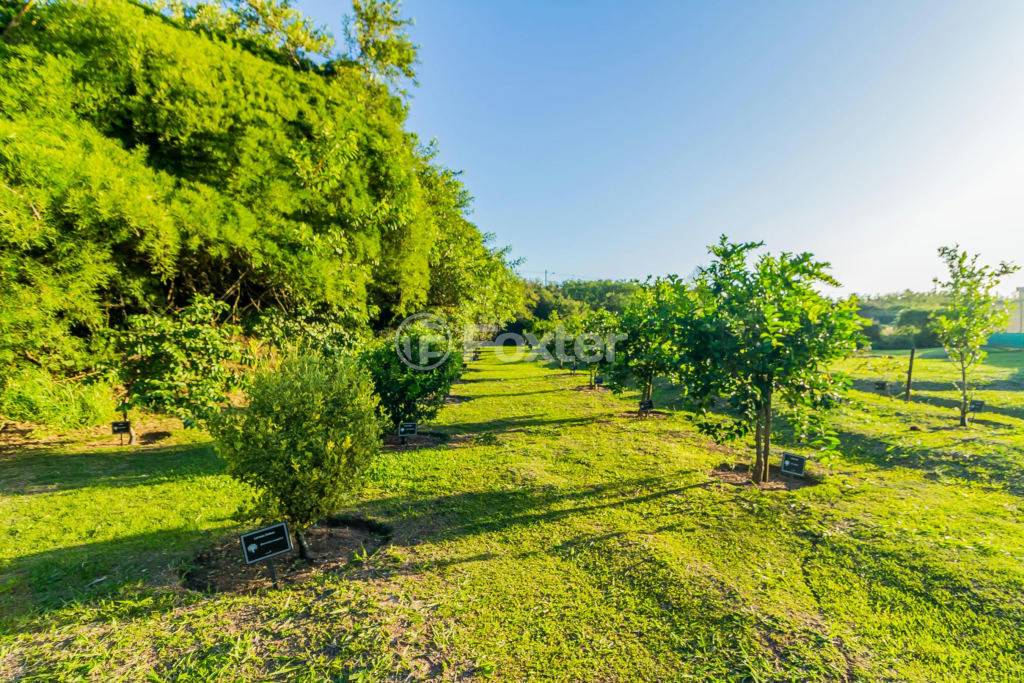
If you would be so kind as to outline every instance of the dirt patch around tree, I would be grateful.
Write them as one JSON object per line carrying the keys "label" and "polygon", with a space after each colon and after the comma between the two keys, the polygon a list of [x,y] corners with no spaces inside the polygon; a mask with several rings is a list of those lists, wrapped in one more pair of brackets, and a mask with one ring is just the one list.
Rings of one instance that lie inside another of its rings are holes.
{"label": "dirt patch around tree", "polygon": [[438,432],[421,432],[414,436],[404,437],[406,443],[403,443],[403,438],[390,434],[383,436],[383,451],[389,451],[416,450],[423,448],[433,448],[448,442],[450,437],[448,435]]}
{"label": "dirt patch around tree", "polygon": [[639,419],[643,420],[646,419],[663,420],[669,417],[669,413],[657,410],[653,410],[641,415],[638,411],[617,412],[616,417],[625,418]]}
{"label": "dirt patch around tree", "polygon": [[[392,538],[390,528],[378,522],[361,518],[335,516],[323,520],[315,527],[306,532],[307,543],[314,558],[312,563],[299,558],[297,548],[293,552],[275,557],[274,562],[279,585],[291,585],[306,582],[314,572],[337,571],[354,562],[361,564],[373,555]],[[180,577],[189,589],[209,593],[247,593],[272,587],[269,563],[264,561],[250,565],[244,563],[239,540],[233,539],[196,554],[191,565]]]}
{"label": "dirt patch around tree", "polygon": [[[762,483],[759,488],[763,491],[770,491],[783,490],[790,491],[820,484],[821,480],[809,472],[802,478],[783,474],[779,465],[770,464],[768,481]],[[750,477],[750,471],[751,465],[746,463],[724,463],[709,472],[709,476],[716,478],[724,483],[736,486],[751,487],[755,486]]]}

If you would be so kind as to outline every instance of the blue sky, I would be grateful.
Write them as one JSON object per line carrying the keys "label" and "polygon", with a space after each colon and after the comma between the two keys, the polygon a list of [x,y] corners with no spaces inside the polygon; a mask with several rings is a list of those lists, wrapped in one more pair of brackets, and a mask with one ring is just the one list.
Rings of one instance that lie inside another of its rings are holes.
{"label": "blue sky", "polygon": [[[419,86],[412,91],[410,128],[426,140],[437,138],[443,163],[460,171],[475,200],[472,220],[526,260],[520,271],[536,279],[553,270],[554,278],[634,278],[671,273],[685,275],[707,260],[706,247],[724,233],[736,240],[764,240],[771,251],[810,251],[831,263],[846,292],[870,293],[931,288],[931,277],[942,274],[935,249],[955,242],[990,261],[1024,259],[1024,2],[632,2],[407,0],[403,12],[417,21],[409,33],[420,47]],[[297,7],[342,37],[341,20],[348,3],[298,0]]]}

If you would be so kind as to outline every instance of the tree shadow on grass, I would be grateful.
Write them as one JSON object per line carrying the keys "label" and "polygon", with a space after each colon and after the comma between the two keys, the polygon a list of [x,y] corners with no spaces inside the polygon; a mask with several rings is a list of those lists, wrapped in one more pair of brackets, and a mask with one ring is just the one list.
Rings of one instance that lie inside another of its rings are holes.
{"label": "tree shadow on grass", "polygon": [[155,447],[110,448],[101,450],[76,451],[48,450],[27,450],[10,454],[0,460],[0,495],[30,495],[97,486],[108,488],[148,485],[165,481],[218,474],[224,471],[225,464],[216,454],[211,443]]}
{"label": "tree shadow on grass", "polygon": [[673,473],[674,482],[669,482],[663,477],[644,477],[594,485],[570,490],[542,487],[463,492],[444,496],[411,499],[405,496],[384,497],[364,502],[359,508],[361,514],[386,520],[395,530],[395,539],[404,542],[423,540],[450,540],[467,536],[498,532],[515,527],[529,527],[587,514],[610,508],[642,505],[692,489],[714,486],[716,481],[708,479],[685,485],[678,485],[678,477],[695,474],[695,469]]}
{"label": "tree shadow on grass", "polygon": [[881,469],[904,467],[923,471],[928,479],[939,481],[957,480],[988,485],[1004,486],[1008,492],[1019,496],[1024,495],[1024,459],[1012,457],[1015,449],[1002,449],[998,452],[990,451],[982,455],[935,447],[910,447],[863,434],[849,431],[840,431],[836,434],[841,443],[842,459],[852,462],[874,465]]}
{"label": "tree shadow on grass", "polygon": [[[911,403],[921,403],[937,407],[949,409],[959,415],[960,403],[959,399],[953,399],[929,395],[913,394]],[[1024,419],[1024,408],[1018,408],[1014,407],[993,405],[987,401],[983,412],[1019,419]]]}
{"label": "tree shadow on grass", "polygon": [[[76,603],[97,605],[103,601],[125,600],[122,610],[135,608],[141,614],[151,611],[166,611],[174,606],[162,606],[166,601],[146,599],[146,595],[170,590],[179,594],[178,570],[201,548],[211,544],[224,535],[224,530],[192,530],[179,528],[47,550],[15,558],[0,568],[0,633],[28,631],[49,626],[32,623],[32,618],[59,609],[74,608]],[[110,602],[111,609],[118,607]]]}
{"label": "tree shadow on grass", "polygon": [[530,427],[557,426],[576,426],[584,424],[593,424],[596,418],[601,418],[600,414],[593,414],[579,417],[556,418],[519,417],[499,418],[476,422],[460,422],[455,427],[443,426],[438,426],[438,430],[452,436],[463,435],[472,435],[491,431],[500,433],[504,432],[519,431]]}
{"label": "tree shadow on grass", "polygon": [[[0,633],[29,630],[42,627],[31,623],[30,616],[43,614],[75,602],[95,605],[104,600],[131,600],[149,586],[158,590],[180,591],[177,569],[201,550],[230,535],[230,529],[198,530],[179,528],[47,550],[16,558],[0,567]],[[358,515],[393,525],[396,541],[409,544],[422,540],[445,540],[555,522],[613,507],[642,505],[695,488],[715,485],[712,479],[686,485],[667,482],[662,476],[624,480],[567,491],[545,487],[467,492],[427,498],[400,496],[378,498],[358,506]],[[676,480],[695,471],[674,472]],[[353,513],[343,509],[340,514]]]}

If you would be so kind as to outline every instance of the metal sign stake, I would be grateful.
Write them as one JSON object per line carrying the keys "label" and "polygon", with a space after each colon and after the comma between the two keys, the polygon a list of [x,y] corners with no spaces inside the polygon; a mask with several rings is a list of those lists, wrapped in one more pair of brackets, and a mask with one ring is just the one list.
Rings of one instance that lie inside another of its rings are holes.
{"label": "metal sign stake", "polygon": [[273,586],[275,590],[279,588],[277,576],[274,561],[275,560],[271,557],[268,561],[269,568]]}

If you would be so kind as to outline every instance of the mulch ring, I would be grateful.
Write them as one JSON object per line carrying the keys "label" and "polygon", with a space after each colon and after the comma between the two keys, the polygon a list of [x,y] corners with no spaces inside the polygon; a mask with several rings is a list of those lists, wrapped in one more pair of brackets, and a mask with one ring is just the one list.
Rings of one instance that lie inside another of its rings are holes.
{"label": "mulch ring", "polygon": [[616,417],[624,418],[643,419],[652,419],[663,420],[667,418],[670,414],[665,412],[656,410],[652,410],[641,416],[637,411],[632,411],[617,413]]}
{"label": "mulch ring", "polygon": [[445,434],[437,432],[421,432],[415,436],[405,437],[407,444],[403,442],[403,438],[392,434],[384,435],[383,440],[383,451],[389,451],[414,450],[422,448],[432,448],[445,443],[449,440],[449,436]]}
{"label": "mulch ring", "polygon": [[473,400],[475,397],[449,395],[445,397],[444,403],[447,405],[455,404],[459,404],[464,402]]}
{"label": "mulch ring", "polygon": [[[391,539],[391,528],[372,520],[341,516],[324,519],[315,527],[306,531],[306,541],[315,560],[311,563],[299,558],[296,543],[293,537],[293,552],[275,557],[274,561],[279,585],[297,584],[308,580],[314,572],[333,571],[339,570],[350,563],[372,555]],[[243,562],[241,549],[237,538],[198,553],[181,578],[189,589],[208,593],[245,593],[270,588],[272,584],[268,562],[263,562],[247,565]]]}
{"label": "mulch ring", "polygon": [[599,385],[595,385],[595,387],[590,387],[588,383],[588,385],[583,385],[571,388],[572,391],[588,392],[607,391],[606,387]]}
{"label": "mulch ring", "polygon": [[[761,491],[788,490],[794,490],[823,483],[819,479],[808,472],[803,478],[782,474],[780,466],[772,464],[769,467],[769,479],[760,485]],[[750,477],[750,465],[745,463],[734,464],[724,463],[709,472],[709,476],[717,478],[724,483],[736,486],[751,487],[755,486]]]}

